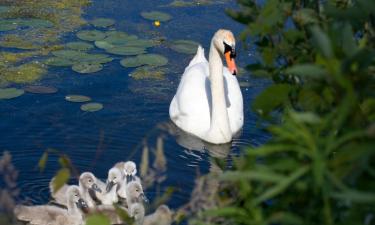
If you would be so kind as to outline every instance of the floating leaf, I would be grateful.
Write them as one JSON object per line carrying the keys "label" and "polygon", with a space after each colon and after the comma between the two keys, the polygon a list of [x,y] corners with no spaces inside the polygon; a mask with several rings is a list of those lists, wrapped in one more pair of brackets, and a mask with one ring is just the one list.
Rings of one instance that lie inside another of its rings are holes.
{"label": "floating leaf", "polygon": [[17,29],[18,25],[17,24],[12,21],[14,20],[0,20],[0,31],[8,31]]}
{"label": "floating leaf", "polygon": [[20,19],[18,20],[18,24],[21,26],[26,26],[36,28],[50,28],[54,26],[54,25],[51,21],[43,19],[33,18],[29,18],[27,19]]}
{"label": "floating leaf", "polygon": [[10,99],[18,97],[24,94],[24,91],[20,89],[14,88],[3,88],[5,89],[0,89],[0,100],[3,99]]}
{"label": "floating leaf", "polygon": [[29,63],[23,64],[19,66],[7,68],[6,70],[2,71],[4,77],[7,81],[17,83],[26,83],[33,82],[39,79],[46,73],[48,72],[46,70],[40,63],[36,62],[31,62]]}
{"label": "floating leaf", "polygon": [[52,181],[53,189],[55,193],[65,184],[67,183],[67,182],[70,178],[70,173],[69,169],[65,168],[63,168],[59,170],[55,176]]}
{"label": "floating leaf", "polygon": [[71,60],[66,58],[58,57],[50,57],[52,58],[48,58],[44,63],[47,65],[52,66],[72,66],[74,63],[75,62]]}
{"label": "floating leaf", "polygon": [[313,64],[299,64],[291,67],[286,70],[286,73],[288,73],[301,76],[318,77],[322,76],[327,74],[327,71],[323,68],[320,66]]}
{"label": "floating leaf", "polygon": [[85,54],[87,55],[83,55],[80,60],[82,62],[87,62],[100,64],[105,63],[111,62],[114,59],[108,56],[110,55],[102,54]]}
{"label": "floating leaf", "polygon": [[67,95],[66,97],[65,95],[65,100],[72,102],[77,102],[79,103],[91,101],[91,98],[87,96],[79,95]]}
{"label": "floating leaf", "polygon": [[107,52],[112,54],[121,55],[137,55],[146,53],[145,48],[139,47],[138,47],[120,46],[119,47],[109,48],[111,49],[106,49]]}
{"label": "floating leaf", "polygon": [[103,18],[98,18],[93,20],[92,19],[91,24],[97,27],[105,28],[111,26],[115,24],[115,21],[113,19]]}
{"label": "floating leaf", "polygon": [[74,60],[79,60],[86,55],[87,55],[87,53],[79,51],[73,50],[56,50],[58,51],[53,51],[51,52],[54,56],[67,59]]}
{"label": "floating leaf", "polygon": [[31,86],[27,86],[23,89],[27,92],[33,93],[36,94],[52,94],[57,92],[58,91],[57,88],[45,86],[33,85],[29,85]]}
{"label": "floating leaf", "polygon": [[107,32],[106,33],[107,37],[103,40],[114,45],[121,45],[125,44],[131,40],[135,40],[139,38],[135,35],[130,35],[124,32],[118,31],[109,31]]}
{"label": "floating leaf", "polygon": [[194,54],[197,52],[197,48],[199,45],[200,44],[194,41],[186,40],[178,40],[171,43],[170,48],[175,51],[181,53],[190,54]]}
{"label": "floating leaf", "polygon": [[158,20],[162,22],[165,22],[171,19],[172,18],[169,14],[157,11],[153,11],[149,12],[142,12],[141,15],[143,18],[150,20]]}
{"label": "floating leaf", "polygon": [[106,36],[106,34],[100,31],[96,30],[82,30],[77,33],[77,37],[82,40],[89,41],[95,41],[104,39]]}
{"label": "floating leaf", "polygon": [[84,104],[80,107],[82,111],[93,112],[98,111],[102,109],[103,109],[103,105],[100,103],[86,103],[88,104]]}
{"label": "floating leaf", "polygon": [[108,49],[116,47],[114,46],[116,45],[112,44],[111,43],[104,40],[100,40],[102,41],[95,41],[95,45],[97,48],[104,49]]}
{"label": "floating leaf", "polygon": [[161,55],[155,54],[147,54],[143,55],[139,55],[135,57],[127,58],[124,59],[120,61],[121,65],[122,65],[125,67],[136,67],[144,65],[157,66],[162,66],[167,64],[168,63],[168,59]]}
{"label": "floating leaf", "polygon": [[99,71],[103,69],[103,66],[101,64],[97,63],[83,62],[84,63],[79,63],[75,64],[72,66],[72,70],[76,72],[85,74],[88,73],[94,73]]}
{"label": "floating leaf", "polygon": [[94,48],[95,47],[91,44],[84,42],[70,42],[66,44],[67,48],[80,51],[84,51],[89,50]]}
{"label": "floating leaf", "polygon": [[133,39],[135,40],[130,40],[124,44],[125,46],[142,47],[146,48],[155,46],[157,45],[155,41],[151,40],[143,39]]}

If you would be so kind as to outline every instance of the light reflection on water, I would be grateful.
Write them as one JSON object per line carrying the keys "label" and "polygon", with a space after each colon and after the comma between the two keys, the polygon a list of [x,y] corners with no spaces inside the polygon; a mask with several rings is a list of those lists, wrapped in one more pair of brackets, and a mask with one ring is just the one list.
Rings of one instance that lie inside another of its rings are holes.
{"label": "light reflection on water", "polygon": [[[119,161],[131,159],[139,164],[141,156],[142,143],[146,139],[150,146],[155,146],[156,139],[160,134],[164,135],[164,149],[168,162],[167,180],[163,183],[162,190],[169,186],[177,187],[177,191],[168,204],[174,209],[188,201],[197,172],[206,173],[210,170],[209,157],[216,154],[206,146],[205,150],[192,150],[188,147],[181,147],[175,137],[164,130],[156,127],[169,122],[168,110],[169,104],[177,87],[180,75],[192,56],[176,53],[162,46],[150,50],[168,57],[170,71],[165,80],[134,80],[128,75],[133,69],[125,69],[119,65],[120,56],[106,66],[99,74],[83,76],[72,72],[70,68],[51,68],[48,75],[37,84],[49,85],[59,88],[59,93],[49,95],[26,94],[19,98],[0,102],[0,116],[2,121],[0,125],[0,150],[10,150],[16,167],[20,170],[19,184],[22,191],[21,200],[27,200],[36,204],[48,202],[49,197],[48,182],[59,167],[56,157],[51,156],[47,164],[47,170],[41,174],[37,171],[36,166],[39,158],[47,148],[57,149],[69,155],[74,165],[81,171],[90,170],[100,178],[105,179],[109,168]],[[219,28],[228,28],[238,35],[243,27],[224,15],[224,7],[235,7],[234,1],[230,1],[226,4],[185,8],[156,8],[172,15],[174,19],[158,28],[152,27],[151,23],[142,19],[139,14],[142,10],[155,10],[155,1],[95,0],[85,11],[86,19],[101,17],[114,18],[117,22],[116,29],[143,36],[158,34],[171,40],[178,39],[191,39],[202,43],[208,54],[208,47],[211,36]],[[250,110],[250,102],[259,91],[267,84],[263,81],[251,79],[245,75],[239,79],[250,82],[252,86],[247,90],[243,88],[245,119],[244,130],[240,137],[236,138],[222,157],[229,159],[240,154],[240,149],[247,145],[258,145],[267,139],[267,135],[256,126],[256,117]],[[81,112],[79,104],[64,101],[64,96],[69,94],[80,94],[90,96],[94,101],[103,103],[104,110],[93,113]],[[245,50],[239,50],[238,65],[244,66],[253,60]],[[155,197],[156,189],[152,188],[146,192],[150,200]],[[76,40],[73,32],[64,36],[66,42]],[[165,0],[156,3],[162,5],[170,2]],[[148,30],[142,34],[140,27]],[[241,49],[241,42],[237,47]]]}

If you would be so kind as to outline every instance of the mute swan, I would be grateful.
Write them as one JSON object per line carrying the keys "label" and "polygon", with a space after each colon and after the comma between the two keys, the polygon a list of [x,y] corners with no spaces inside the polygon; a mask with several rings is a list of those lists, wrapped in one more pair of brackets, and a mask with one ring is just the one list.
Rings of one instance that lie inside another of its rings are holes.
{"label": "mute swan", "polygon": [[[89,208],[93,208],[96,205],[90,193],[91,192],[95,193],[96,192],[102,192],[102,190],[98,187],[97,183],[98,181],[96,177],[90,172],[85,172],[80,175],[79,180],[79,186],[80,192],[83,198],[87,204]],[[50,188],[51,195],[54,199],[56,203],[67,206],[67,197],[66,195],[67,191],[71,185],[65,185],[55,192],[53,186],[53,180],[55,179],[52,179],[49,186]]]}
{"label": "mute swan", "polygon": [[22,221],[26,221],[34,225],[82,225],[84,222],[83,217],[83,213],[81,210],[85,211],[89,208],[86,203],[82,198],[79,187],[74,185],[68,187],[66,194],[67,196],[67,209],[62,208],[55,206],[48,205],[32,206],[24,206],[20,205],[15,207],[14,212],[16,218]]}
{"label": "mute swan", "polygon": [[[242,128],[244,120],[243,117],[243,100],[241,91],[238,82],[236,78],[237,70],[234,59],[235,57],[235,38],[231,31],[221,29],[216,32],[212,39],[210,49],[209,58],[209,62],[205,59],[203,47],[199,46],[195,56],[185,70],[176,93],[170,104],[169,113],[171,120],[179,127],[183,130],[196,136],[210,143],[217,144],[227,143],[231,141],[233,136]],[[228,67],[223,67],[221,56],[224,54]]]}
{"label": "mute swan", "polygon": [[117,191],[117,186],[121,183],[122,179],[121,171],[118,168],[114,167],[109,170],[108,175],[106,188],[105,192],[101,193],[97,193],[96,196],[101,202],[104,205],[113,205],[113,203],[117,203],[119,199],[118,200]]}

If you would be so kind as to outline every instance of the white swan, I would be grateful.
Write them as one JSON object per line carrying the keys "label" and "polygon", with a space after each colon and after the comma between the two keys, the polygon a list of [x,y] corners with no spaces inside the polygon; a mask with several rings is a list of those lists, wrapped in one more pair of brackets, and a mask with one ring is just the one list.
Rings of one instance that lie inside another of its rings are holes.
{"label": "white swan", "polygon": [[[231,31],[221,29],[216,32],[212,39],[210,49],[209,58],[209,62],[205,59],[203,47],[199,46],[196,54],[183,74],[177,91],[170,105],[169,112],[171,120],[179,127],[183,130],[211,143],[218,144],[227,143],[231,141],[233,136],[242,128],[244,120],[243,117],[243,100],[241,91],[237,80],[235,76],[237,69],[234,61],[235,55],[235,38]],[[224,54],[228,67],[223,67],[221,56]]]}
{"label": "white swan", "polygon": [[19,205],[15,207],[14,212],[17,219],[22,221],[26,221],[34,225],[80,225],[84,224],[83,213],[81,210],[87,211],[88,207],[83,199],[82,199],[79,186],[72,185],[68,187],[66,194],[67,198],[67,209],[62,208],[55,206],[48,205],[32,206],[27,206]]}

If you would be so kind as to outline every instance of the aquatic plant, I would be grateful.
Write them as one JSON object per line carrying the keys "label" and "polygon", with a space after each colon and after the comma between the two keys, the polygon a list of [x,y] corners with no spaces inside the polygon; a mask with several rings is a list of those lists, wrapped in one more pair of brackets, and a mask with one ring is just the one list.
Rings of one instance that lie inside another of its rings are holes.
{"label": "aquatic plant", "polygon": [[92,103],[88,103],[81,105],[80,109],[83,111],[90,112],[95,112],[100,110],[103,109],[103,104],[94,102],[90,102]]}
{"label": "aquatic plant", "polygon": [[19,66],[8,67],[8,68],[2,70],[2,72],[1,76],[3,76],[5,80],[9,82],[16,83],[26,83],[33,82],[40,79],[43,75],[47,73],[47,71],[42,64],[41,64],[37,61],[34,61],[23,64]]}
{"label": "aquatic plant", "polygon": [[255,45],[257,50],[256,62],[247,67],[254,75],[270,79],[274,82],[255,98],[252,104],[253,110],[267,122],[265,126],[272,136],[265,145],[249,147],[242,156],[234,160],[233,169],[214,176],[222,182],[215,196],[218,201],[214,206],[204,210],[197,210],[190,224],[328,224],[372,224],[375,204],[374,153],[375,140],[374,123],[375,114],[374,99],[374,77],[375,39],[374,24],[375,6],[374,2],[361,0],[351,1],[289,1],[269,0],[260,5],[255,1],[240,1],[240,11],[228,11],[229,15],[246,26],[241,36],[245,45]]}
{"label": "aquatic plant", "polygon": [[18,97],[24,94],[24,91],[22,89],[12,88],[0,88],[0,100],[3,99],[10,99]]}
{"label": "aquatic plant", "polygon": [[162,22],[166,22],[170,20],[172,17],[168,14],[163,12],[157,11],[150,11],[148,12],[142,12],[141,15],[144,18],[150,20],[157,20]]}

